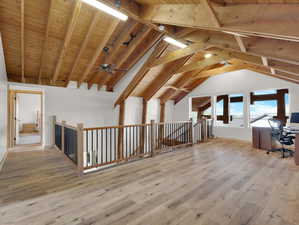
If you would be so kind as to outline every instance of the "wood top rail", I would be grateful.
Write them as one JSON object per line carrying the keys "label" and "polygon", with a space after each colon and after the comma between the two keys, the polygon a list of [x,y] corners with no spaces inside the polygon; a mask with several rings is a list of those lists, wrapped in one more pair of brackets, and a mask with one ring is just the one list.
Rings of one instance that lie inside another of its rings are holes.
{"label": "wood top rail", "polygon": [[185,123],[189,123],[192,121],[177,121],[173,122],[166,122],[154,123],[158,125],[172,124],[180,124]]}
{"label": "wood top rail", "polygon": [[[141,127],[148,126],[152,125],[149,123],[145,123],[147,124],[140,124],[128,125],[114,126],[100,127],[86,128],[82,129],[86,131],[89,130],[94,130],[111,129],[121,128],[132,127]],[[189,123],[191,122],[189,121],[177,121],[175,122],[158,123],[154,123],[154,125],[159,125],[172,124]]]}
{"label": "wood top rail", "polygon": [[63,126],[70,129],[77,130],[77,127],[71,126],[73,125],[64,124],[61,122],[57,122],[54,124],[61,126]]}
{"label": "wood top rail", "polygon": [[141,127],[148,126],[152,125],[148,123],[146,124],[141,124],[129,125],[113,126],[101,127],[87,128],[82,129],[84,130],[95,130],[110,129],[120,128],[133,127]]}

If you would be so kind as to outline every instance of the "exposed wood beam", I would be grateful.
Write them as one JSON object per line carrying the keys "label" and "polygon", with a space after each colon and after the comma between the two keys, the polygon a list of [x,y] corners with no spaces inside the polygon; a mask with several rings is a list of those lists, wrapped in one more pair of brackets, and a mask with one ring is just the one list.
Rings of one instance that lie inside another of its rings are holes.
{"label": "exposed wood beam", "polygon": [[46,29],[44,38],[43,43],[41,58],[40,67],[39,66],[39,71],[38,76],[40,81],[42,77],[43,68],[46,60],[46,55],[47,49],[48,47],[49,31],[51,19],[51,14],[53,6],[53,0],[49,0],[49,8],[48,12],[47,17]]}
{"label": "exposed wood beam", "polygon": [[219,21],[217,16],[209,1],[210,0],[202,0],[201,2],[209,13],[211,17],[214,24],[214,26],[219,27],[221,27],[221,25],[220,21]]}
{"label": "exposed wood beam", "polygon": [[[231,57],[233,58],[241,60],[247,63],[253,64],[258,66],[262,66],[268,69],[269,70],[274,70],[283,72],[294,75],[299,76],[299,66],[286,63],[273,60],[270,61],[271,63],[270,65],[268,60],[263,62],[259,62],[262,61],[259,57],[251,56],[253,57],[239,57],[236,55],[235,57]],[[241,56],[241,54],[238,55]]]}
{"label": "exposed wood beam", "polygon": [[146,101],[150,100],[161,87],[163,87],[166,82],[175,74],[176,74],[180,67],[184,65],[190,58],[192,56],[188,56],[184,57],[174,61],[174,62],[166,64],[158,76],[158,79],[154,79],[149,85],[142,93],[141,95]]}
{"label": "exposed wood beam", "polygon": [[221,52],[223,53],[220,53],[211,57],[212,58],[206,58],[200,61],[199,61],[192,63],[187,64],[183,66],[175,72],[177,73],[175,74],[190,72],[190,71],[199,70],[203,70],[204,68],[220,62],[224,60],[228,60],[230,58],[229,54],[224,53],[226,52]]}
{"label": "exposed wood beam", "polygon": [[168,53],[164,56],[155,60],[152,64],[151,67],[153,67],[159,65],[168,63],[186,56],[189,56],[195,53],[206,49],[212,47],[212,46],[207,44],[204,42],[197,42],[199,43],[195,43],[185,48],[179,49]]}
{"label": "exposed wood beam", "polygon": [[165,121],[165,103],[160,103],[160,123],[164,123]]}
{"label": "exposed wood beam", "polygon": [[246,52],[246,48],[243,42],[242,37],[238,35],[234,35],[236,41],[239,47],[242,52]]}
{"label": "exposed wood beam", "polygon": [[134,77],[132,81],[130,83],[118,98],[114,105],[115,106],[119,104],[123,101],[127,99],[128,96],[133,92],[136,87],[141,81],[149,70],[150,70],[150,66],[153,61],[154,60],[162,54],[165,50],[167,46],[167,43],[161,40],[156,46],[155,48],[147,60],[143,65],[142,67]]}
{"label": "exposed wood beam", "polygon": [[76,0],[74,4],[74,5],[71,16],[69,20],[68,28],[67,29],[63,43],[61,51],[59,55],[57,63],[55,69],[53,77],[53,83],[55,83],[60,73],[60,71],[63,61],[65,57],[66,52],[71,40],[72,35],[76,25],[80,12],[82,3],[81,0]]}
{"label": "exposed wood beam", "polygon": [[[137,38],[135,38],[121,55],[118,55],[118,57],[115,63],[116,68],[122,69],[126,69],[128,70],[130,68],[126,68],[122,67],[122,66],[134,51],[139,44],[148,36],[152,29],[146,26],[144,27],[143,27],[141,31],[137,33]],[[104,77],[106,78],[102,84],[104,85],[108,81],[112,79],[113,79],[113,75],[112,77]],[[146,49],[145,47],[144,49]],[[124,72],[123,74],[125,74]],[[111,86],[110,87],[111,89]]]}
{"label": "exposed wood beam", "polygon": [[192,72],[187,73],[179,79],[172,85],[178,89],[178,90],[173,89],[165,91],[160,97],[160,101],[162,102],[166,102],[166,101],[174,98],[181,91],[177,91],[183,88],[189,91],[184,93],[187,93],[193,91],[187,88],[184,88],[188,83],[197,83],[198,80],[203,80],[201,79],[206,78],[224,73],[238,70],[246,68],[245,64],[240,63],[238,64],[230,65],[226,66],[222,66],[222,67],[203,71],[199,70]]}
{"label": "exposed wood beam", "polygon": [[120,104],[119,111],[119,126],[124,125],[125,115],[125,101],[124,101]]}
{"label": "exposed wood beam", "polygon": [[[151,34],[149,35],[143,40],[141,49],[138,45],[132,54],[127,61],[123,63],[124,64],[119,67],[122,68],[126,68],[129,70],[149,51],[160,39],[160,38],[164,35],[152,30]],[[121,72],[117,72],[119,73],[115,73],[115,75],[107,84],[107,89],[108,91],[112,91],[114,87],[126,74],[127,73]]]}
{"label": "exposed wood beam", "polygon": [[107,29],[107,31],[104,37],[101,42],[96,49],[90,61],[90,62],[84,71],[82,76],[79,80],[78,83],[78,87],[82,86],[81,85],[85,80],[93,68],[94,65],[99,56],[103,51],[103,49],[106,45],[109,40],[109,39],[115,30],[120,21],[116,19],[112,18],[112,20],[111,24]]}
{"label": "exposed wood beam", "polygon": [[[248,69],[249,70],[260,73],[272,77],[299,84],[299,77],[291,74],[280,72],[278,74],[273,74],[270,72],[269,68],[266,67],[264,66],[255,65],[255,64],[242,63],[241,61],[239,65],[232,65],[232,67],[231,68],[233,69],[230,71],[239,70],[239,69]],[[188,93],[180,92],[179,94],[176,92],[176,93],[172,93],[172,95],[169,94],[169,93],[166,94],[166,93],[163,94],[162,97],[160,97],[160,101],[165,101],[169,99],[173,99],[175,96],[178,96],[175,98],[175,104],[177,104],[179,101],[182,100]],[[194,76],[194,78],[198,78],[191,82],[191,86],[186,87],[190,90],[190,92],[194,90],[194,88],[198,87],[199,86],[199,84],[202,84],[208,78],[208,76],[201,76],[201,74],[198,74],[198,76]],[[215,69],[215,74],[212,75],[216,75],[217,70],[219,70],[218,72],[219,72],[219,74],[223,73],[224,72],[219,69]],[[208,75],[211,75],[211,74],[209,74],[209,71],[202,72],[202,74],[208,73]],[[235,67],[235,69],[232,68],[233,66]],[[165,100],[165,97],[168,98]],[[229,72],[228,70],[227,72]]]}
{"label": "exposed wood beam", "polygon": [[[178,84],[175,85],[175,87],[181,88],[185,86],[190,80],[196,81],[196,80],[223,73],[242,69],[248,68],[248,64],[243,63],[239,61],[239,64],[216,69],[209,71],[204,71],[193,76],[191,75],[185,77],[189,78],[184,81],[185,82],[182,81]],[[234,51],[230,51],[228,55],[232,58],[237,58],[241,59],[246,62],[256,66],[262,66],[263,64],[261,58],[254,56]],[[299,74],[299,67],[298,69],[295,65],[295,68],[290,68],[290,66],[284,65],[283,62],[276,61],[276,65],[274,62],[271,66],[275,66],[278,67],[284,71],[285,72],[289,72],[285,69],[291,70],[296,73]],[[178,91],[172,90],[167,90],[160,98],[162,102],[164,102],[172,98],[177,95]],[[188,65],[188,64],[181,68],[179,72],[190,71],[188,70],[193,69],[197,68],[197,64],[201,65],[200,64],[200,62],[196,62],[196,63],[192,65]],[[181,96],[184,94],[180,94]],[[287,75],[290,76],[290,74]]]}
{"label": "exposed wood beam", "polygon": [[[117,150],[118,159],[121,159],[123,155],[123,151],[124,135],[124,129],[120,129],[118,133],[118,152]],[[123,126],[125,122],[125,101],[124,101],[120,103],[119,108],[119,122],[118,120],[119,126]]]}
{"label": "exposed wood beam", "polygon": [[299,82],[299,75],[297,74],[293,74],[286,72],[277,70],[274,75],[271,72],[271,68],[267,67],[263,65],[257,65],[257,64],[246,61],[238,60],[234,60],[235,63],[244,63],[247,67],[247,69],[257,72],[265,74],[277,78],[285,80],[296,83]]}
{"label": "exposed wood beam", "polygon": [[170,85],[166,85],[168,86],[165,86],[165,88],[170,89],[175,89],[173,90],[178,91],[189,92],[189,90],[187,90],[187,89],[174,86]]}
{"label": "exposed wood beam", "polygon": [[68,84],[70,80],[71,80],[76,68],[78,65],[83,53],[87,48],[88,43],[92,34],[96,27],[99,18],[99,14],[100,13],[96,12],[95,13],[92,20],[86,35],[85,36],[82,44],[74,62],[70,74],[69,72],[68,76],[66,80],[67,82],[66,86]]}
{"label": "exposed wood beam", "polygon": [[262,58],[263,65],[265,66],[269,66],[268,63],[268,62],[267,58],[262,56],[261,58]]}
{"label": "exposed wood beam", "polygon": [[[38,84],[43,85],[54,86],[54,84],[52,83],[50,78],[42,78],[40,79],[36,77],[26,76],[25,77],[25,81],[23,81],[21,76],[14,75],[8,74],[8,81],[11,82],[25,83],[32,84]],[[57,86],[64,87],[65,83],[65,81],[61,80],[57,80],[57,83],[56,81],[55,86]]]}
{"label": "exposed wood beam", "polygon": [[[135,21],[133,20],[129,20],[125,25],[120,34],[117,38],[115,42],[112,47],[109,47],[109,51],[107,56],[104,56],[105,63],[110,64],[115,64],[117,69],[119,66],[119,61],[122,61],[121,57],[116,58],[117,54],[118,54],[120,49],[123,48],[123,42],[125,42],[129,37],[130,39],[130,34],[135,30],[138,25],[139,24]],[[98,84],[101,86],[105,84],[106,81],[110,79],[111,75],[106,72],[102,71],[100,71],[95,73],[88,83],[88,86],[91,87],[91,86],[94,82],[98,80]]]}
{"label": "exposed wood beam", "polygon": [[206,71],[201,72],[192,77],[191,80],[195,80],[201,78],[214,76],[225,73],[240,70],[245,69],[247,68],[246,64],[245,64],[239,63],[241,64],[236,64],[224,66],[220,68],[213,69]]}
{"label": "exposed wood beam", "polygon": [[[242,40],[247,53],[256,55],[257,56],[263,56],[269,59],[273,59],[299,65],[299,55],[297,54],[299,51],[299,42],[294,42],[274,39],[253,37],[243,37]],[[231,49],[240,51],[240,48],[235,39],[233,35],[221,32],[213,31],[201,30],[196,31],[186,37],[186,39],[195,42],[205,42],[211,46],[227,49]]]}
{"label": "exposed wood beam", "polygon": [[[207,80],[209,78],[200,78],[202,79],[198,79],[195,83],[194,81],[190,87],[188,87],[190,90],[191,91],[193,90]],[[178,95],[176,95],[178,96],[174,99],[175,103],[176,104],[186,96],[188,95],[188,93],[182,92]]]}
{"label": "exposed wood beam", "polygon": [[175,32],[174,35],[179,38],[182,38],[191,33],[197,30],[193,28],[184,28],[180,29],[181,30]]}
{"label": "exposed wood beam", "polygon": [[294,83],[299,84],[299,78],[296,76],[282,72],[276,73],[277,74],[272,74],[271,71],[266,68],[266,69],[259,66],[253,65],[251,65],[248,69],[255,72],[270,76],[271,77],[277,78],[283,80]]}
{"label": "exposed wood beam", "polygon": [[[143,6],[142,19],[155,23],[189,27],[205,29],[219,30],[233,32],[240,32],[251,35],[267,35],[268,37],[275,38],[299,39],[299,33],[297,26],[299,19],[295,19],[299,11],[299,4],[250,4],[226,5],[224,6],[210,2],[213,9],[217,15],[218,19],[221,23],[221,27],[215,26],[214,19],[209,15],[211,14],[205,12],[206,8],[201,6],[203,4],[168,4],[146,5]],[[191,17],[190,15],[195,15]]]}
{"label": "exposed wood beam", "polygon": [[24,59],[25,61],[25,55],[24,32],[24,1],[26,0],[21,0],[21,8],[20,6],[21,10],[21,70],[22,82],[25,82],[25,64]]}
{"label": "exposed wood beam", "polygon": [[172,86],[176,88],[169,89],[164,92],[160,97],[160,102],[164,103],[168,100],[173,99],[171,98],[177,94],[175,93],[179,93],[178,92],[176,89],[183,88],[186,83],[196,74],[200,72],[200,70],[198,70],[196,71],[190,72],[183,74],[183,76],[178,79]]}
{"label": "exposed wood beam", "polygon": [[[223,45],[215,45],[215,47],[222,49],[229,53],[230,57],[231,58],[235,58],[247,61],[254,63],[258,65],[263,65],[262,59],[265,59],[255,55],[248,52],[242,52],[238,49],[228,47],[225,42]],[[188,51],[182,51],[185,49],[182,49],[175,51],[169,53],[159,59],[157,59],[153,65],[157,65],[162,64],[165,62],[169,62],[173,60],[189,54],[192,52],[193,53],[201,50],[201,49],[197,47],[201,45],[202,44],[197,45],[197,43],[188,47]],[[299,74],[299,66],[276,60],[275,59],[276,63],[271,65],[269,65],[275,69],[280,70],[289,73],[295,74]],[[192,67],[192,65],[186,65],[179,70],[178,73],[183,72],[190,71],[190,69],[196,68],[196,65],[201,63],[199,61],[198,63],[194,63]],[[203,49],[211,48],[213,46],[208,43],[204,43],[205,47]]]}

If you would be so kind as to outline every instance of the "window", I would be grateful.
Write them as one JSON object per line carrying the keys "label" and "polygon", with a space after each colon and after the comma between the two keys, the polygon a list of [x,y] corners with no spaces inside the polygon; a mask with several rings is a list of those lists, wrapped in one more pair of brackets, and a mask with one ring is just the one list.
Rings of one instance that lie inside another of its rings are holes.
{"label": "window", "polygon": [[278,92],[275,90],[265,90],[263,91],[256,91],[255,90],[254,95],[262,95],[271,94],[275,94]]}
{"label": "window", "polygon": [[204,117],[208,119],[210,119],[212,114],[211,113],[211,97],[209,96],[205,97],[200,97],[192,98],[192,117],[194,121],[196,121],[201,118]]}
{"label": "window", "polygon": [[217,96],[216,108],[216,112],[217,118],[216,125],[220,126],[225,125],[230,125],[239,127],[244,126],[243,105],[243,95],[241,94],[232,94],[230,95],[225,95]]}
{"label": "window", "polygon": [[225,124],[223,122],[223,115],[224,109],[223,111],[224,105],[224,98],[223,100],[222,96],[218,96],[217,98],[216,107],[216,116],[217,120],[216,121],[216,125],[221,125]]}
{"label": "window", "polygon": [[264,127],[265,126],[269,126],[268,121],[268,119],[272,118],[277,116],[277,101],[275,100],[266,100],[264,101],[257,101],[250,105],[250,120],[251,126],[260,126]]}
{"label": "window", "polygon": [[277,90],[273,90],[257,91],[251,93],[250,100],[250,122],[251,126],[269,126],[268,119],[273,118],[279,119],[285,124],[287,119],[289,115],[289,98],[288,89],[281,89]]}
{"label": "window", "polygon": [[230,101],[229,105],[230,117],[229,125],[230,124],[237,127],[244,127],[244,114],[243,107],[244,109],[243,95],[241,94],[235,94],[229,96]]}

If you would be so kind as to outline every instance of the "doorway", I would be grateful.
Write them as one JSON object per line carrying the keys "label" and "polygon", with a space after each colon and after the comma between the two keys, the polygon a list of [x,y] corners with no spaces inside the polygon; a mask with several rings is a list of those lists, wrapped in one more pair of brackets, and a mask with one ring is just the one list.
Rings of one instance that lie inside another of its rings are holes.
{"label": "doorway", "polygon": [[43,97],[42,92],[38,91],[18,90],[9,90],[9,115],[10,139],[9,144],[11,148],[21,146],[42,145],[42,133],[43,129],[42,114],[43,116],[42,107],[42,101]]}

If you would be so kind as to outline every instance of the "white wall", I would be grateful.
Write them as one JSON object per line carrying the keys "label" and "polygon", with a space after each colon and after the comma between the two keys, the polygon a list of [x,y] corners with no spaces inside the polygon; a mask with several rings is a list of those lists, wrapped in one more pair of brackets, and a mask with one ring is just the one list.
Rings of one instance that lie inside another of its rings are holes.
{"label": "white wall", "polygon": [[[129,70],[125,77],[117,84],[113,92],[97,91],[94,85],[91,90],[87,90],[87,85],[84,83],[79,90],[75,87],[77,86],[75,82],[71,82],[67,88],[22,84],[18,83],[9,83],[13,89],[30,90],[38,90],[43,92],[43,100],[44,104],[43,109],[44,113],[43,117],[44,123],[43,141],[44,145],[51,145],[52,136],[52,127],[51,116],[56,115],[58,121],[64,120],[69,124],[75,125],[78,123],[83,123],[85,127],[106,126],[118,125],[119,111],[119,106],[114,107],[114,103],[133,78],[150,55],[153,50],[153,48],[142,57],[140,61],[133,66],[131,70]],[[125,119],[127,124],[140,123],[142,114],[140,112],[142,109],[142,100],[140,105],[138,100],[133,98],[129,98],[126,109],[129,111],[125,114],[128,115]]]}
{"label": "white wall", "polygon": [[57,121],[65,120],[68,124],[76,126],[79,123],[83,123],[84,127],[107,126],[117,125],[118,121],[118,117],[117,110],[113,106],[115,98],[115,93],[100,91],[101,92],[74,88],[64,88],[47,86],[43,86],[22,84],[10,83],[10,89],[29,90],[37,90],[43,92],[43,98],[44,106],[43,110],[44,114],[43,118],[44,122],[43,143],[46,145],[51,145],[51,133],[52,125],[51,120],[51,116],[56,115],[57,117]]}
{"label": "white wall", "polygon": [[129,97],[125,102],[125,113],[124,124],[127,125],[139,124],[142,123],[143,102],[143,99],[139,97]]}
{"label": "white wall", "polygon": [[152,99],[147,102],[147,115],[146,122],[149,123],[150,123],[151,120],[154,120],[156,122],[160,122],[160,100],[158,99]]}
{"label": "white wall", "polygon": [[[190,101],[191,97],[211,96],[215,96],[225,94],[237,94],[241,93],[245,95],[252,91],[272,89],[289,88],[290,102],[290,112],[294,112],[299,111],[299,85],[293,83],[278,79],[274,78],[254,72],[246,70],[240,70],[219,75],[211,77],[184,98],[180,102],[175,105],[174,116],[174,120],[188,120],[191,110],[191,106]],[[244,128],[222,127],[217,127],[214,129],[216,136],[220,137],[235,138],[246,140],[251,140],[251,128]]]}
{"label": "white wall", "polygon": [[175,108],[174,101],[172,100],[168,101],[165,104],[165,122],[170,122],[174,120],[174,108],[175,110],[174,106]]}
{"label": "white wall", "polygon": [[[143,101],[144,100],[140,97],[130,97],[126,100],[125,105],[125,120],[124,124],[127,125],[134,124],[138,124],[142,123]],[[155,120],[156,122],[160,122],[160,103],[159,99],[152,99],[148,102],[147,107],[147,114],[146,123],[150,123],[151,120]],[[168,122],[173,121],[174,107],[174,101],[167,101],[165,104],[165,122]]]}
{"label": "white wall", "polygon": [[7,75],[5,65],[5,61],[4,56],[2,43],[1,34],[0,35],[0,100],[1,104],[0,111],[0,162],[2,162],[7,150]]}

